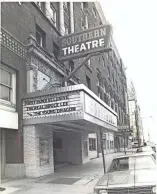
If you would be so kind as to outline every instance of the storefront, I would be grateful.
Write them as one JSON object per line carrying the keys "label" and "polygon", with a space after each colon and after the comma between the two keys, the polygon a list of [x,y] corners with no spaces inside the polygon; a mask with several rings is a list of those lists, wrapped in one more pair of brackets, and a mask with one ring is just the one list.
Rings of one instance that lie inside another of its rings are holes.
{"label": "storefront", "polygon": [[27,94],[23,99],[23,120],[24,142],[24,161],[27,177],[37,177],[53,173],[55,165],[64,163],[77,164],[83,164],[90,161],[89,150],[89,133],[95,133],[99,132],[100,128],[109,132],[117,132],[117,114],[99,98],[84,85],[80,84],[61,88],[54,88],[49,91],[40,91]]}
{"label": "storefront", "polygon": [[[18,116],[17,112],[13,112],[5,110],[0,110],[0,154],[1,162],[0,160],[1,165],[0,174],[2,178],[6,175],[9,174],[8,164],[7,160],[6,155],[8,155],[10,151],[9,149],[9,145],[8,141],[9,135],[11,136],[16,130],[17,132],[18,126]],[[11,138],[10,142],[12,140]],[[1,107],[2,109],[2,104]]]}

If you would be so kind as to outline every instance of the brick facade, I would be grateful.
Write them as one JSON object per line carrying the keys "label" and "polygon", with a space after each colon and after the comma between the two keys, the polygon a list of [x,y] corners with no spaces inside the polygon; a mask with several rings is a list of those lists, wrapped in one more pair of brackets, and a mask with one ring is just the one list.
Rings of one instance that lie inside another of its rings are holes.
{"label": "brick facade", "polygon": [[[60,8],[60,2],[53,2],[52,5],[56,11],[56,28],[48,18],[47,10],[42,11],[35,2],[30,2],[6,2],[1,2],[1,13],[2,19],[1,23],[2,29],[1,63],[15,70],[17,74],[16,95],[16,111],[18,112],[19,120],[19,126],[17,131],[6,130],[6,162],[9,164],[17,164],[25,162],[26,166],[26,175],[38,177],[46,174],[53,173],[54,169],[53,162],[53,144],[52,146],[53,133],[47,129],[42,129],[38,126],[25,126],[23,129],[22,116],[22,111],[21,100],[26,93],[36,91],[40,89],[49,89],[51,88],[50,84],[54,84],[62,81],[63,77],[66,77],[69,73],[69,62],[64,63],[58,60],[54,51],[55,45],[58,46],[58,37],[61,36],[63,29],[60,25],[61,23],[59,12]],[[109,105],[113,107],[118,114],[118,124],[120,125],[127,124],[127,109],[125,96],[126,88],[126,78],[121,58],[113,52],[114,53],[107,53],[91,58],[91,65],[87,64],[80,69],[76,74],[67,84],[73,84],[82,83],[87,86],[86,75],[91,80],[91,90]],[[94,12],[95,8],[95,4],[92,2],[87,3],[87,8],[82,10],[80,2],[73,2],[74,27],[74,31],[77,32],[82,30],[82,18],[87,17],[88,23],[88,28],[101,25],[102,23],[98,11]],[[37,155],[39,154],[39,137],[45,137],[50,135],[52,137],[49,141],[49,145],[52,149],[49,150],[50,158],[50,165],[41,168]],[[38,25],[45,35],[45,43],[44,47],[38,46],[36,38],[36,29]],[[84,153],[84,141],[88,139],[88,134],[84,133],[79,138],[77,141],[82,141],[80,152]],[[70,19],[70,15],[64,12],[65,18],[65,24],[71,28]],[[78,66],[84,59],[76,59],[74,62],[74,67]],[[78,158],[79,161],[84,163],[90,160],[82,155],[82,158]],[[46,77],[50,83],[44,82],[43,77],[39,76],[46,76]],[[118,105],[118,109],[114,108],[116,103]],[[77,163],[74,158],[71,157],[74,163]],[[113,99],[113,104],[111,105],[110,100]],[[107,100],[106,95],[111,97]],[[72,137],[76,137],[74,133]],[[73,145],[76,142],[72,141]],[[43,85],[43,87],[38,86]]]}

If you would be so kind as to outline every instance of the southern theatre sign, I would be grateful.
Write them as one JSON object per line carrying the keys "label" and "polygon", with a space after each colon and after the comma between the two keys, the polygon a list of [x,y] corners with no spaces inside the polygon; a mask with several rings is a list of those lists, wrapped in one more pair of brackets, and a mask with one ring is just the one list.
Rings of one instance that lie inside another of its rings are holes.
{"label": "southern theatre sign", "polygon": [[59,59],[62,60],[66,60],[84,57],[86,55],[90,53],[101,51],[103,51],[108,45],[111,29],[110,25],[104,25],[97,27],[82,31],[83,32],[73,33],[65,36],[61,36],[59,39],[60,52],[60,56]]}

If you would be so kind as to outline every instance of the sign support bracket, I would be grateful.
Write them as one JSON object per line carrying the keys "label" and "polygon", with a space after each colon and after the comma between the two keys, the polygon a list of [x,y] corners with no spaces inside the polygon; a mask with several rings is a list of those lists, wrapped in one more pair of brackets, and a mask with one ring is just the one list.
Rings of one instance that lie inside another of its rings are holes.
{"label": "sign support bracket", "polygon": [[100,52],[101,51],[93,53],[86,55],[86,56],[85,60],[72,71],[68,76],[64,78],[61,85],[64,87],[65,86],[65,82],[69,81],[70,78],[84,65],[85,65],[85,64],[91,57],[96,56],[103,53],[103,52],[107,52],[112,51],[112,49],[110,46],[109,48],[105,48],[104,50]]}

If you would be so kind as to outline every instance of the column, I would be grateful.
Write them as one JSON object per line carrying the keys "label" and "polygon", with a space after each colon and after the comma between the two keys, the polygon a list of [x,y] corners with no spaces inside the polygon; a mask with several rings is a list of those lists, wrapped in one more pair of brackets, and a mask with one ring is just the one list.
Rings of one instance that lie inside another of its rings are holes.
{"label": "column", "polygon": [[36,125],[28,125],[23,127],[24,141],[24,160],[26,175],[26,177],[30,177],[34,178],[46,175],[51,174],[54,172],[53,150],[53,135],[52,130],[45,128],[40,127],[42,126]]}
{"label": "column", "polygon": [[60,23],[59,21],[60,24],[60,28],[59,26],[60,30],[61,35],[62,35],[66,34],[65,33],[64,18],[64,15],[63,2],[59,2],[59,11],[60,15],[59,13],[60,17]]}
{"label": "column", "polygon": [[51,20],[53,13],[53,12],[50,6],[50,2],[45,2],[46,13],[46,17],[51,21]]}
{"label": "column", "polygon": [[33,69],[32,71],[31,69],[27,71],[27,93],[33,92]]}
{"label": "column", "polygon": [[72,34],[74,31],[74,19],[73,6],[73,2],[70,2],[70,27],[71,29],[70,30]]}

